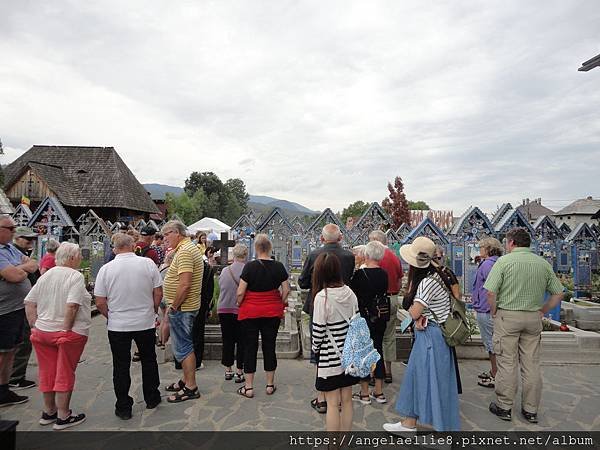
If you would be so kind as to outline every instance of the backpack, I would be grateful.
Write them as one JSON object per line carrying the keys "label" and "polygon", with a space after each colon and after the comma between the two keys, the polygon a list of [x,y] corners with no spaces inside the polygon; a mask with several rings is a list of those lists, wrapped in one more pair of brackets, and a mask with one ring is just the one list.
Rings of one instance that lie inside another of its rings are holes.
{"label": "backpack", "polygon": [[[367,309],[368,315],[371,322],[375,322],[377,320],[390,321],[390,311],[391,309],[390,298],[386,291],[383,293],[379,293],[374,296],[372,303]],[[362,269],[365,277],[371,285],[370,280],[366,273],[365,269]]]}
{"label": "backpack", "polygon": [[135,254],[138,256],[145,257],[148,252],[151,248],[151,246],[146,246],[142,248],[141,246],[137,245],[136,244],[135,250]]}
{"label": "backpack", "polygon": [[[343,348],[341,352],[329,328],[327,328],[328,337],[341,361],[341,365],[347,375],[362,378],[368,377],[381,357],[374,347],[366,320],[357,312],[349,319],[345,319],[349,326]],[[339,312],[334,302],[331,307]],[[327,299],[327,291],[325,290],[326,301]]]}
{"label": "backpack", "polygon": [[443,287],[445,291],[449,294],[450,308],[449,314],[445,322],[441,324],[432,309],[430,311],[439,325],[446,342],[450,347],[453,347],[464,344],[470,337],[470,330],[468,320],[466,314],[466,307],[465,303],[455,298],[444,283],[433,277],[429,277]]}

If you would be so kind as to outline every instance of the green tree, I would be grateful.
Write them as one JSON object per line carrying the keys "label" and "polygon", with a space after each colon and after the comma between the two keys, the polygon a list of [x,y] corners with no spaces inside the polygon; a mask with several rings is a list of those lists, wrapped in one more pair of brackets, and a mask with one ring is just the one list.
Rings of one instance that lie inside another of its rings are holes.
{"label": "green tree", "polygon": [[224,191],[224,185],[218,176],[212,172],[192,172],[189,177],[185,182],[184,190],[189,196],[193,196],[197,191],[202,190],[208,197],[214,193],[219,194]]}
{"label": "green tree", "polygon": [[411,210],[429,210],[431,209],[427,203],[423,201],[408,201],[408,209]]}
{"label": "green tree", "polygon": [[166,202],[168,215],[177,214],[187,226],[199,220],[204,216],[204,208],[207,202],[206,196],[204,195],[203,191],[197,191],[191,198],[186,192],[179,195],[175,195],[171,193],[166,193]]}
{"label": "green tree", "polygon": [[394,230],[404,223],[410,223],[410,213],[408,207],[408,202],[404,193],[404,186],[401,177],[397,176],[394,180],[394,186],[388,181],[388,186],[389,195],[382,202],[382,206],[390,216],[392,220]]}
{"label": "green tree", "polygon": [[240,178],[236,178],[226,180],[225,186],[226,190],[235,197],[236,203],[232,208],[235,209],[238,207],[242,209],[239,215],[233,220],[237,220],[238,217],[246,211],[249,199],[249,195],[246,191],[245,183]]}
{"label": "green tree", "polygon": [[347,219],[350,217],[359,217],[369,208],[369,204],[359,200],[351,203],[348,207],[344,208],[340,216],[340,219],[343,224],[346,224]]}

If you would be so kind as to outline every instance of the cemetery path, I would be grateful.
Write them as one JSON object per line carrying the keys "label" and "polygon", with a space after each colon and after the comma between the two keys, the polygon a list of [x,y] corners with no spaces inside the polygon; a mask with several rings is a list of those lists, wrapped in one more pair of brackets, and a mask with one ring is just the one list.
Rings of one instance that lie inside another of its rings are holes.
{"label": "cemetery path", "polygon": [[[266,396],[264,389],[264,373],[258,371],[254,399],[245,399],[235,393],[238,386],[232,381],[225,381],[220,361],[210,360],[205,362],[206,368],[197,373],[202,399],[178,404],[169,404],[165,401],[155,410],[146,410],[141,393],[141,369],[138,363],[132,363],[132,388],[130,394],[135,400],[132,420],[123,421],[114,415],[114,397],[112,385],[112,362],[103,318],[99,316],[93,319],[89,342],[77,371],[77,382],[71,406],[75,412],[85,412],[89,419],[76,430],[214,431],[270,430],[293,431],[324,431],[324,416],[318,414],[310,408],[309,401],[314,394],[314,369],[306,360],[280,360],[276,376],[277,392],[274,396]],[[477,374],[489,368],[487,361],[464,361],[460,363],[464,392],[461,396],[461,408],[462,427],[464,431],[568,431],[598,429],[600,422],[600,387],[597,383],[600,365],[543,366],[544,386],[539,425],[533,425],[525,422],[518,413],[520,406],[519,399],[515,405],[512,422],[502,422],[486,410],[493,396],[493,390],[476,386]],[[383,422],[398,420],[394,405],[404,369],[402,364],[396,361],[393,365],[394,383],[385,387],[388,403],[384,405],[354,405],[354,430],[361,431],[366,430],[381,431]],[[34,389],[21,392],[32,397],[28,403],[5,408],[1,412],[2,419],[19,420],[19,431],[49,429],[38,424],[42,404],[40,393]],[[171,364],[160,364],[161,387],[179,378]],[[37,380],[37,368],[33,359],[29,369],[29,378]]]}

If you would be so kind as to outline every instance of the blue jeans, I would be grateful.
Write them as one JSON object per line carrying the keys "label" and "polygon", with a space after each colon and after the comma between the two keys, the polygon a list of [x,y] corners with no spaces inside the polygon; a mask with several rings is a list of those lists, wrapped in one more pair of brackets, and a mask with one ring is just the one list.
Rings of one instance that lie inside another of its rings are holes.
{"label": "blue jeans", "polygon": [[193,337],[193,324],[198,311],[176,311],[170,310],[169,315],[170,332],[173,339],[173,355],[177,361],[182,362],[189,354],[194,352]]}

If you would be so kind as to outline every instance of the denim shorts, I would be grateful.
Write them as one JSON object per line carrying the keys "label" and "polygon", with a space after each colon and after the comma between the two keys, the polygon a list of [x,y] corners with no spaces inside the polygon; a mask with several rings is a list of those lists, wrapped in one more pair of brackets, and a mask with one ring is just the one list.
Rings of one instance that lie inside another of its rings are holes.
{"label": "denim shorts", "polygon": [[175,311],[171,310],[169,313],[170,333],[173,340],[173,355],[178,362],[182,362],[188,355],[194,352],[193,339],[193,324],[198,311]]}
{"label": "denim shorts", "polygon": [[493,353],[493,347],[492,340],[494,324],[493,319],[491,313],[483,313],[477,312],[476,315],[478,325],[480,332],[481,337],[485,348],[488,353]]}

